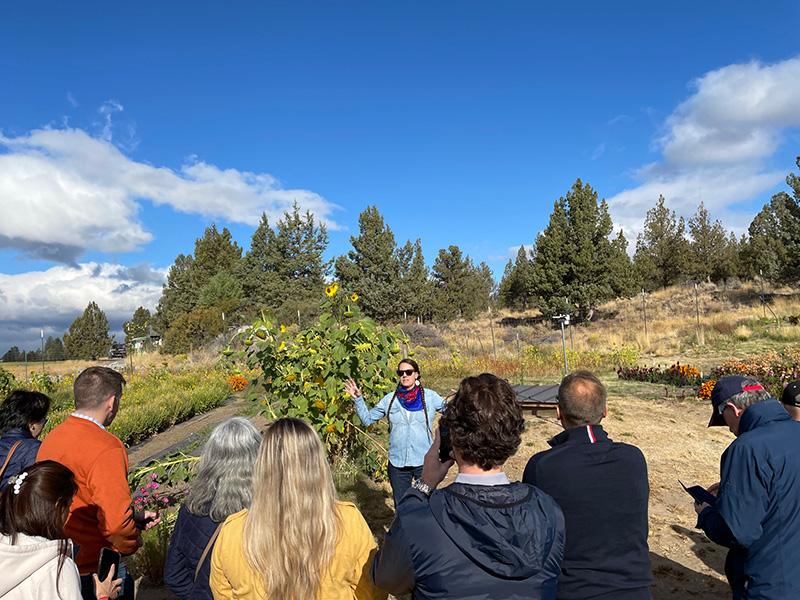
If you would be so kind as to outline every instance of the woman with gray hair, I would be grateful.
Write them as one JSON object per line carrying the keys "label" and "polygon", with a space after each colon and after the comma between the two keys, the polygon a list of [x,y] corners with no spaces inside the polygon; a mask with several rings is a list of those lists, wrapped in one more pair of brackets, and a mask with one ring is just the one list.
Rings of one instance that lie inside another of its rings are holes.
{"label": "woman with gray hair", "polygon": [[167,554],[164,576],[165,583],[176,595],[185,600],[214,599],[209,585],[211,551],[221,525],[228,516],[250,506],[252,498],[251,483],[254,466],[258,455],[262,436],[248,420],[240,417],[234,417],[215,427],[205,446],[199,464],[198,472],[185,501],[180,509]]}

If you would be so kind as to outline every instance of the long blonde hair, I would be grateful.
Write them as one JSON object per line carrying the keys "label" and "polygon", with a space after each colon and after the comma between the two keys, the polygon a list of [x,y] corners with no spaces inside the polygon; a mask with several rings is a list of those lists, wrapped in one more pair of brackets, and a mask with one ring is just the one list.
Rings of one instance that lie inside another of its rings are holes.
{"label": "long blonde hair", "polygon": [[317,433],[305,422],[292,418],[282,418],[273,423],[264,434],[260,452],[253,475],[253,497],[244,528],[244,550],[246,559],[253,570],[262,575],[268,599],[307,600],[317,597],[323,576],[331,562],[340,531],[335,489],[324,447]]}

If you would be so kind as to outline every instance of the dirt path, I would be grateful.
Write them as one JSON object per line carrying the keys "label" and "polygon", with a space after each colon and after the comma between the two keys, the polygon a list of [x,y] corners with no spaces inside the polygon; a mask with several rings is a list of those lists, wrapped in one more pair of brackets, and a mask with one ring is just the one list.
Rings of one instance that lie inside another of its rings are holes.
{"label": "dirt path", "polygon": [[[206,437],[211,428],[225,420],[242,412],[248,405],[247,401],[236,397],[230,397],[223,405],[174,426],[168,430],[153,436],[140,444],[128,449],[129,462],[132,468],[177,451],[197,440],[201,440]],[[262,417],[252,417],[253,422],[260,427],[267,423]]]}

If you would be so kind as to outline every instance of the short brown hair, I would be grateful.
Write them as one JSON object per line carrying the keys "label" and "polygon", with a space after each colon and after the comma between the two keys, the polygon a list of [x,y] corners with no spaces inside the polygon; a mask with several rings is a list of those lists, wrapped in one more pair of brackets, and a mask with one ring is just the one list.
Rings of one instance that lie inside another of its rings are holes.
{"label": "short brown hair", "polygon": [[81,372],[75,380],[73,388],[76,409],[89,409],[96,408],[112,395],[118,398],[121,396],[125,379],[120,373],[110,368],[97,366],[88,368]]}
{"label": "short brown hair", "polygon": [[484,373],[478,376],[468,377],[462,380],[455,396],[446,406],[442,418],[442,424],[448,428],[452,445],[466,462],[479,466],[482,470],[490,470],[501,465],[517,451],[521,441],[521,435],[524,429],[524,419],[516,399],[516,395],[508,382],[489,373]]}
{"label": "short brown hair", "polygon": [[607,398],[607,392],[601,381],[591,372],[584,370],[579,370],[568,375],[563,378],[558,390],[558,401],[561,417],[566,425],[572,427],[598,424],[604,416]]}

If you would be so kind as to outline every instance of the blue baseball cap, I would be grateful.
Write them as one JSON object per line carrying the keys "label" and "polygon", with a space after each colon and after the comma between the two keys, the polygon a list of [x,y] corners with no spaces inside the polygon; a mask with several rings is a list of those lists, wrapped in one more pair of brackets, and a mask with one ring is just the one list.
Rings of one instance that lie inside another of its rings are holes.
{"label": "blue baseball cap", "polygon": [[730,398],[746,391],[764,391],[763,387],[755,378],[739,375],[730,375],[719,378],[711,392],[712,414],[708,426],[722,426],[726,425],[722,415],[724,407]]}

